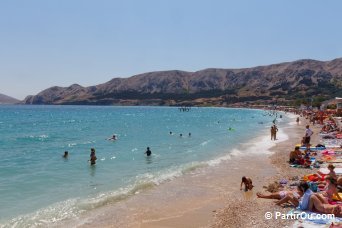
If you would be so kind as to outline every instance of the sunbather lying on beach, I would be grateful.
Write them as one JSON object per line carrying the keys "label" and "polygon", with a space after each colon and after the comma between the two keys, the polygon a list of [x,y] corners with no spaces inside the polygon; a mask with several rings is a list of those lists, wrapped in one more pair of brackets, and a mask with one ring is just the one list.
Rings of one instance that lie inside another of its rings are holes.
{"label": "sunbather lying on beach", "polygon": [[274,193],[268,194],[268,195],[260,193],[257,193],[257,197],[259,198],[272,199],[276,199],[279,201],[276,201],[276,205],[282,205],[282,204],[290,202],[292,204],[296,207],[299,205],[299,201],[300,197],[304,194],[302,189],[299,185],[296,191],[281,191]]}
{"label": "sunbather lying on beach", "polygon": [[315,194],[311,194],[309,203],[309,207],[308,209],[313,212],[317,211],[318,212],[328,214],[333,214],[336,216],[341,217],[341,209],[340,205],[333,205],[326,203],[326,199],[321,195],[316,193]]}

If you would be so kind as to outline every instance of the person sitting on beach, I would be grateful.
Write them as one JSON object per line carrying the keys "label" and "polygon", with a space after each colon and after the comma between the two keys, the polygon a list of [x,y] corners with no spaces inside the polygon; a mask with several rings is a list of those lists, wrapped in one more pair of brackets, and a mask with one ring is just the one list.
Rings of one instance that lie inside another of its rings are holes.
{"label": "person sitting on beach", "polygon": [[252,190],[254,186],[253,186],[251,178],[243,176],[242,179],[240,186],[240,190],[242,190],[242,186],[244,183],[245,187],[245,191]]}
{"label": "person sitting on beach", "polygon": [[151,156],[151,152],[152,153],[149,147],[147,147],[147,149],[145,153],[147,156]]}
{"label": "person sitting on beach", "polygon": [[[337,183],[337,179],[332,177],[328,175],[325,179],[327,184],[326,185],[323,192],[323,196],[325,196],[329,201],[333,201],[334,195],[340,201],[342,201],[342,200],[338,193]],[[324,193],[325,191],[325,195]]]}
{"label": "person sitting on beach", "polygon": [[64,158],[68,158],[68,151],[65,151],[63,157]]}
{"label": "person sitting on beach", "polygon": [[301,162],[302,158],[302,152],[300,151],[300,147],[296,146],[293,152],[292,150],[290,153],[290,158],[289,162],[292,164],[299,164],[303,162]]}
{"label": "person sitting on beach", "polygon": [[303,189],[300,184],[297,187],[297,190],[293,191],[281,191],[269,194],[268,195],[260,193],[257,193],[257,197],[259,198],[272,199],[276,199],[279,201],[276,201],[276,205],[282,205],[282,204],[290,202],[292,204],[296,207],[299,205],[299,201],[300,197],[304,195]]}
{"label": "person sitting on beach", "polygon": [[308,183],[306,182],[301,182],[300,185],[300,187],[303,193],[304,193],[299,202],[299,208],[302,210],[307,210],[309,207],[310,198],[313,193],[313,192],[310,188]]}
{"label": "person sitting on beach", "polygon": [[91,165],[95,165],[96,163],[97,158],[95,153],[95,149],[93,148],[91,148],[90,160],[89,160]]}

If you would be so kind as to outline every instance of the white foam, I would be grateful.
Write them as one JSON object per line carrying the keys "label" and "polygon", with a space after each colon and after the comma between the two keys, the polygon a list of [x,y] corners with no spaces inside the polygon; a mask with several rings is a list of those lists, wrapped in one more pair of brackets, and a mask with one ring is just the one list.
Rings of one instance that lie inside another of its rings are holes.
{"label": "white foam", "polygon": [[207,145],[211,140],[208,140],[203,142],[199,145],[203,146]]}

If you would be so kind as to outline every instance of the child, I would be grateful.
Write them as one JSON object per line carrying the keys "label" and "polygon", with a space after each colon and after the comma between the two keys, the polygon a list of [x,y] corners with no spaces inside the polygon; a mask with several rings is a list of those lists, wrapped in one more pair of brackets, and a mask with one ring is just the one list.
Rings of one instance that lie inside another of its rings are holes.
{"label": "child", "polygon": [[240,185],[240,190],[242,190],[242,186],[244,183],[245,187],[245,191],[252,190],[252,188],[255,186],[253,186],[251,178],[243,176],[242,179],[242,181]]}
{"label": "child", "polygon": [[328,176],[329,176],[334,179],[337,180],[337,176],[334,170],[335,168],[336,167],[332,164],[329,164],[327,168],[328,168],[330,172],[329,172]]}

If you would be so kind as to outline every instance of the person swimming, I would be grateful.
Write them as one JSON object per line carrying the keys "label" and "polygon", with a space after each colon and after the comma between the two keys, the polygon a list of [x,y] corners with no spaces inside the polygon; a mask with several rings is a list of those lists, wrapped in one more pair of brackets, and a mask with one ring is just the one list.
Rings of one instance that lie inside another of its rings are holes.
{"label": "person swimming", "polygon": [[147,149],[145,153],[147,156],[151,156],[152,153],[149,147],[147,147]]}
{"label": "person swimming", "polygon": [[113,135],[111,136],[113,137],[106,139],[109,140],[117,140],[117,136],[115,134]]}
{"label": "person swimming", "polygon": [[184,135],[180,134],[180,138],[181,137]]}
{"label": "person swimming", "polygon": [[63,157],[64,158],[68,158],[68,151],[65,151]]}
{"label": "person swimming", "polygon": [[188,136],[191,137],[191,133],[189,132]]}

